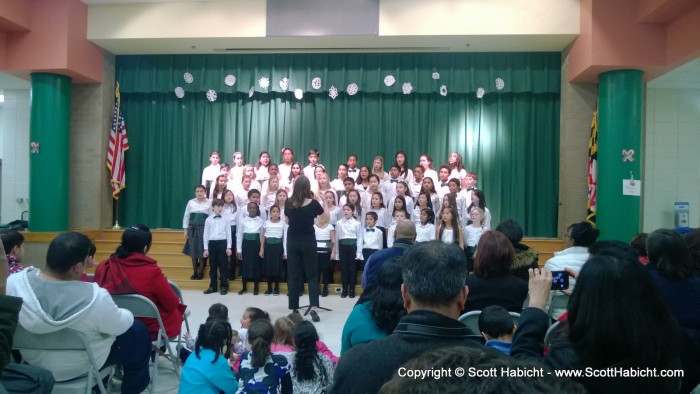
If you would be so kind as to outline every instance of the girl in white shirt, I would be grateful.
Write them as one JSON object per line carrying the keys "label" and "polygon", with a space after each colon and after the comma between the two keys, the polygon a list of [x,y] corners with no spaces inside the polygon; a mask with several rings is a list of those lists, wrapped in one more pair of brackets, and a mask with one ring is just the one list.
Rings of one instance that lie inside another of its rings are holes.
{"label": "girl in white shirt", "polygon": [[262,227],[261,234],[260,250],[259,254],[262,259],[262,275],[267,277],[268,286],[265,295],[269,295],[274,293],[275,297],[279,295],[279,284],[283,274],[283,259],[286,259],[286,239],[287,225],[280,217],[280,207],[274,204],[270,209],[269,214],[269,218]]}
{"label": "girl in white shirt", "polygon": [[387,211],[387,210],[383,202],[383,197],[380,192],[376,192],[372,194],[370,202],[370,208],[367,212],[375,212],[377,215],[376,227],[377,225],[384,233],[391,223],[391,213]]}
{"label": "girl in white shirt", "polygon": [[408,160],[404,151],[400,151],[395,154],[395,162],[394,164],[398,166],[401,170],[399,175],[401,179],[407,182],[413,181],[413,174],[412,170],[408,167]]}
{"label": "girl in white shirt", "polygon": [[432,158],[427,154],[420,155],[419,163],[424,169],[424,176],[432,179],[434,184],[438,179],[438,174],[434,169],[433,162]]}
{"label": "girl in white shirt", "polygon": [[230,170],[229,175],[229,182],[227,188],[231,190],[235,190],[238,185],[242,182],[242,179],[244,164],[243,154],[240,152],[235,152],[233,155],[233,164]]}
{"label": "girl in white shirt", "polygon": [[226,190],[223,197],[224,203],[224,208],[222,214],[229,222],[232,238],[232,254],[229,258],[229,276],[230,280],[236,280],[236,246],[237,224],[238,218],[237,211],[237,207],[235,203],[234,194],[232,190]]}
{"label": "girl in white shirt", "polygon": [[332,225],[336,225],[337,221],[341,219],[342,215],[342,211],[336,204],[336,196],[335,192],[328,190],[323,195],[323,200],[322,204],[324,209],[329,216],[327,220]]}
{"label": "girl in white shirt", "polygon": [[256,202],[249,202],[246,207],[248,215],[240,219],[237,228],[237,257],[241,262],[242,290],[237,294],[242,295],[247,293],[247,283],[252,280],[254,284],[253,294],[258,296],[259,292],[258,288],[260,275],[260,258],[259,254],[261,246],[261,241],[260,236],[264,222],[260,215],[260,211]]}
{"label": "girl in white shirt", "polygon": [[424,192],[417,195],[416,204],[413,211],[413,220],[416,225],[419,225],[421,222],[421,212],[427,208],[433,211],[433,221],[430,222],[434,224],[434,216],[435,218],[432,202],[430,199],[430,195]]}
{"label": "girl in white shirt", "polygon": [[329,292],[328,287],[333,275],[333,265],[331,261],[336,259],[336,236],[334,226],[329,223],[329,215],[327,211],[317,217],[317,222],[314,226],[315,237],[317,244],[318,264],[319,274],[322,278],[323,288],[321,293],[321,297],[327,297]]}
{"label": "girl in white shirt", "polygon": [[466,251],[468,268],[471,273],[474,269],[474,257],[479,240],[481,236],[487,229],[483,224],[484,216],[484,211],[477,207],[474,207],[470,213],[471,224],[467,225],[464,230]]}
{"label": "girl in white shirt", "polygon": [[440,198],[435,187],[433,179],[427,176],[423,177],[423,191],[429,194],[434,209],[437,209],[440,205]]}
{"label": "girl in white shirt", "polygon": [[455,178],[461,181],[463,179],[466,177],[466,171],[464,167],[463,162],[461,155],[456,152],[452,152],[448,158],[448,163],[451,171],[449,178]]}
{"label": "girl in white shirt", "polygon": [[255,179],[262,184],[265,181],[269,179],[268,167],[270,163],[270,154],[266,151],[262,151],[259,155],[258,161],[254,168],[255,175]]}
{"label": "girl in white shirt", "polygon": [[345,298],[349,296],[351,299],[355,297],[357,245],[357,238],[361,236],[362,224],[353,216],[355,209],[352,203],[348,203],[343,206],[343,217],[335,226],[338,249],[338,257],[340,261],[342,289],[341,298]]}
{"label": "girl in white shirt", "polygon": [[436,238],[445,243],[455,243],[464,251],[464,247],[462,231],[457,218],[458,216],[455,208],[451,208],[449,209],[443,209],[440,222],[437,228]]}
{"label": "girl in white shirt", "polygon": [[203,279],[203,273],[204,260],[203,256],[204,248],[203,242],[204,226],[206,219],[212,212],[211,201],[206,198],[206,188],[202,185],[197,185],[194,190],[196,198],[192,199],[187,203],[183,218],[183,222],[184,236],[187,241],[183,250],[183,253],[191,257],[194,272],[190,279]]}
{"label": "girl in white shirt", "polygon": [[261,204],[269,215],[270,208],[275,205],[276,201],[277,192],[280,190],[279,185],[279,181],[275,176],[267,181],[267,186],[261,194],[262,204]]}
{"label": "girl in white shirt", "polygon": [[420,212],[420,221],[416,228],[416,242],[424,242],[434,240],[436,239],[435,227],[434,223],[435,215],[432,209],[428,208],[423,208]]}

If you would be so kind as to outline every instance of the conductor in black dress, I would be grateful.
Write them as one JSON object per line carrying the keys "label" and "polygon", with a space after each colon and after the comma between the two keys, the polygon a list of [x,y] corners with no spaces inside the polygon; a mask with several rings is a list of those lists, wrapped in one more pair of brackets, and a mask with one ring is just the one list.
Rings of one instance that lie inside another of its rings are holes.
{"label": "conductor in black dress", "polygon": [[311,308],[310,314],[315,322],[321,321],[316,311],[319,305],[319,290],[317,252],[315,234],[313,226],[315,218],[324,212],[319,202],[313,199],[313,195],[308,177],[302,175],[295,180],[292,195],[286,202],[284,212],[288,222],[287,243],[288,289],[288,303],[289,309],[299,309],[299,298],[303,291],[304,277],[306,277],[309,289],[309,301]]}

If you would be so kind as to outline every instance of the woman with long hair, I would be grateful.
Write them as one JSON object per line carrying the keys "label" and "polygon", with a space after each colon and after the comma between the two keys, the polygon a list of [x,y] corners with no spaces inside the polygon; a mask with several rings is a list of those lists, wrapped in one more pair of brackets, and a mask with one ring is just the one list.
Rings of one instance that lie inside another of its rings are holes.
{"label": "woman with long hair", "polygon": [[319,338],[318,334],[313,324],[308,321],[302,321],[296,327],[294,337],[294,342],[297,350],[291,354],[290,360],[291,366],[290,370],[293,386],[293,393],[318,394],[325,393],[327,389],[333,382],[334,370],[335,366],[332,360],[327,356],[319,351],[317,347],[317,342]]}
{"label": "woman with long hair", "polygon": [[314,321],[319,321],[317,310],[319,303],[319,288],[317,258],[317,248],[313,226],[315,218],[324,212],[322,207],[318,201],[314,199],[309,179],[301,174],[294,184],[292,195],[286,202],[284,213],[288,220],[287,245],[288,291],[288,309],[299,309],[299,296],[303,290],[305,276],[309,287],[309,299],[311,307],[310,313]]}
{"label": "woman with long hair", "polygon": [[364,343],[383,338],[392,333],[401,318],[406,314],[401,293],[402,276],[400,262],[389,260],[382,265],[377,276],[362,295],[348,317],[343,328],[341,339],[341,355],[354,346]]}
{"label": "woman with long hair", "polygon": [[[560,331],[560,336],[550,340],[548,353],[543,357],[543,339],[548,327],[548,318],[544,310],[550,295],[552,276],[549,270],[529,269],[529,307],[522,311],[511,349],[511,356],[518,358],[529,358],[539,360],[551,369],[590,371],[598,374],[572,378],[584,385],[589,393],[637,392],[652,393],[679,393],[681,378],[677,373],[664,376],[645,372],[651,370],[677,370],[681,367],[678,352],[679,329],[648,270],[633,257],[615,250],[609,250],[588,260],[577,275],[574,270],[566,270],[570,275],[578,277],[569,301],[567,319]],[[645,371],[641,374],[625,376],[605,372],[613,369],[621,371]]]}

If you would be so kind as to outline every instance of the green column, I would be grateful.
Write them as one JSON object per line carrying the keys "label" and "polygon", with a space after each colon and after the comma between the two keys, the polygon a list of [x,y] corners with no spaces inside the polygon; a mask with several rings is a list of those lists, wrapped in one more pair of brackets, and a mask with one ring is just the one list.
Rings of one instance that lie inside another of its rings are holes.
{"label": "green column", "polygon": [[[623,195],[622,184],[624,179],[630,179],[631,172],[635,180],[641,180],[641,166],[642,154],[641,150],[643,107],[643,72],[638,70],[619,70],[599,74],[599,108],[597,214],[597,226],[601,232],[601,239],[612,239],[628,242],[640,230],[640,196]],[[622,151],[634,150],[633,161],[624,159]]]}
{"label": "green column", "polygon": [[39,144],[38,149],[31,149],[30,158],[29,217],[29,230],[36,232],[55,232],[68,230],[69,220],[69,174],[71,78],[66,76],[48,73],[31,73],[30,131],[30,142]]}

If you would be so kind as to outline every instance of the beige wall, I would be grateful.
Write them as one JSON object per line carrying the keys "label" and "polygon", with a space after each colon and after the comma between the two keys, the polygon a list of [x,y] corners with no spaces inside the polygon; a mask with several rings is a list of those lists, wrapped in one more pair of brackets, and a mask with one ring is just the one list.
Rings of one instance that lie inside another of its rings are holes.
{"label": "beige wall", "polygon": [[592,117],[596,107],[596,84],[571,84],[567,79],[569,63],[569,48],[562,53],[562,66],[560,128],[559,198],[558,236],[562,238],[566,229],[569,225],[586,219],[587,207],[587,166],[588,144]]}
{"label": "beige wall", "polygon": [[114,89],[114,55],[105,54],[103,83],[99,84],[72,85],[71,110],[71,125],[70,192],[70,210],[69,227],[73,229],[92,229],[108,227],[112,216],[107,167],[105,165],[108,136],[112,120]]}

